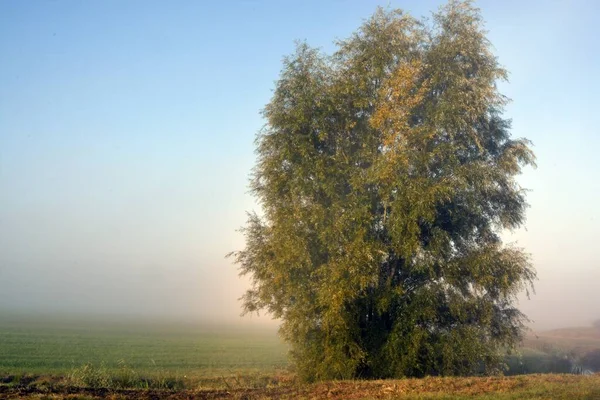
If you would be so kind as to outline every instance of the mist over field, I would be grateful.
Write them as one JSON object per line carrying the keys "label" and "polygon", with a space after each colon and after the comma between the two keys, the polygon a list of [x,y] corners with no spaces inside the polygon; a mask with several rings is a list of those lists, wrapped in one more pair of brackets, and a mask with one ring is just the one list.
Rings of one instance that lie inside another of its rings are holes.
{"label": "mist over field", "polygon": [[[254,163],[254,136],[264,123],[258,112],[268,101],[284,55],[292,52],[295,38],[331,50],[331,37],[346,37],[379,5],[409,9],[413,15],[426,15],[446,1],[430,0],[408,4],[398,1],[306,2],[283,5],[273,1],[224,3],[182,2],[167,12],[161,3],[82,2],[38,2],[34,8],[15,1],[0,4],[0,169],[0,313],[43,315],[61,314],[153,317],[275,325],[268,316],[240,318],[239,298],[250,285],[225,255],[244,246],[242,235],[235,231],[246,222],[246,211],[260,209],[248,192],[248,178]],[[585,1],[478,1],[499,60],[510,72],[510,83],[501,83],[500,90],[513,100],[505,114],[513,120],[512,136],[532,139],[539,168],[527,168],[519,182],[529,190],[526,229],[505,233],[504,238],[531,253],[539,278],[530,300],[523,293],[519,308],[530,317],[535,331],[568,326],[587,326],[600,317],[600,250],[596,242],[600,235],[598,204],[600,199],[599,110],[600,25],[594,22],[600,3]]]}

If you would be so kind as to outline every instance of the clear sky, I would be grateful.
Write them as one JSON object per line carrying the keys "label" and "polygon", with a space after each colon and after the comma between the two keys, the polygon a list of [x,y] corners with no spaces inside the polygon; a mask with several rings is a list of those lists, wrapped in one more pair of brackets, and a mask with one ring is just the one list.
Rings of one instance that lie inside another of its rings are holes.
{"label": "clear sky", "polygon": [[[74,1],[8,1],[0,1],[0,309],[22,310],[165,314],[236,318],[240,311],[237,299],[247,285],[224,254],[243,247],[243,238],[235,230],[246,222],[245,211],[258,208],[247,189],[248,176],[254,162],[254,136],[264,122],[258,112],[268,102],[284,56],[293,51],[295,38],[332,52],[334,39],[348,37],[379,5],[402,8],[417,16],[429,16],[443,1],[386,1],[342,0],[318,1]],[[600,316],[600,212],[600,131],[600,2],[595,0],[478,1],[501,64],[510,71],[510,82],[500,87],[513,101],[506,112],[513,120],[513,135],[533,140],[539,169],[526,169],[521,181],[530,191],[527,228],[505,237],[530,251],[539,275],[536,295],[520,304],[540,329],[563,325],[585,325]]]}

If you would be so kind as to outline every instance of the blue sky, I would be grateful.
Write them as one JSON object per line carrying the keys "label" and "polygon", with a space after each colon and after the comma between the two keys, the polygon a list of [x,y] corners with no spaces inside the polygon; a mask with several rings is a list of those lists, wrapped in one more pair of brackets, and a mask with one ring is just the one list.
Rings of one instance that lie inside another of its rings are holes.
{"label": "blue sky", "polygon": [[[335,39],[347,37],[379,5],[402,8],[416,16],[429,16],[443,1],[240,1],[218,2],[188,1],[0,1],[0,304],[7,309],[70,310],[89,312],[171,313],[234,318],[239,312],[237,299],[247,285],[223,254],[243,246],[242,236],[234,231],[245,222],[245,212],[257,207],[246,187],[254,159],[253,138],[264,122],[258,112],[268,102],[284,56],[292,52],[297,38],[330,53]],[[510,72],[510,82],[499,86],[513,100],[506,113],[513,121],[513,135],[533,140],[539,169],[527,169],[520,180],[530,191],[527,228],[505,236],[531,252],[540,278],[535,296],[521,306],[542,328],[559,323],[584,324],[600,316],[600,296],[596,282],[600,282],[599,215],[596,204],[600,202],[600,161],[596,153],[600,145],[600,78],[599,1],[501,1],[479,1],[498,59]]]}

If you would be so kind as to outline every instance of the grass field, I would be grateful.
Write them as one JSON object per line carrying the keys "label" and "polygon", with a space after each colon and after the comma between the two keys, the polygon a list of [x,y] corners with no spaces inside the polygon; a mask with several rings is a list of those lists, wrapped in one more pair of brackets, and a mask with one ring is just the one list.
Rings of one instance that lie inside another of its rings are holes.
{"label": "grass field", "polygon": [[143,374],[157,374],[219,376],[240,373],[273,373],[287,366],[286,347],[278,338],[275,328],[250,327],[238,324],[190,323],[160,321],[156,320],[90,319],[59,317],[48,318],[8,316],[0,316],[0,372],[7,373],[50,374],[56,375],[65,374],[89,363],[97,369],[101,368],[109,372],[121,370],[125,367]]}
{"label": "grass field", "polygon": [[[0,398],[56,399],[61,398],[95,399],[102,398],[126,399],[257,398],[324,398],[345,399],[382,398],[423,399],[600,399],[600,375],[585,376],[552,374],[486,378],[435,378],[380,381],[355,381],[327,382],[310,385],[299,384],[288,367],[285,345],[278,339],[275,328],[232,324],[194,323],[142,320],[15,316],[0,315]],[[532,372],[557,372],[556,362],[563,360],[563,355],[600,346],[600,333],[591,330],[571,329],[530,336],[526,342],[527,346],[512,367],[513,373]]]}

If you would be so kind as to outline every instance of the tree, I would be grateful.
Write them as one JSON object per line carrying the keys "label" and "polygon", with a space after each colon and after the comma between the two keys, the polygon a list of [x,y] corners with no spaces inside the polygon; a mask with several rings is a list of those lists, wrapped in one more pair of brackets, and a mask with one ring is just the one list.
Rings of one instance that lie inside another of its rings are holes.
{"label": "tree", "polygon": [[581,364],[586,367],[591,369],[596,372],[600,370],[600,349],[595,349],[586,353],[581,359]]}
{"label": "tree", "polygon": [[527,140],[510,138],[510,122],[501,116],[507,99],[498,92],[496,82],[507,77],[490,50],[478,9],[468,1],[451,1],[427,24],[399,11],[378,10],[351,38],[337,43],[338,51],[329,57],[301,42],[293,55],[286,58],[272,99],[263,112],[267,123],[256,139],[258,157],[250,187],[262,204],[263,215],[251,214],[245,229],[246,249],[232,253],[243,275],[250,275],[254,286],[243,296],[245,312],[265,310],[283,321],[279,333],[291,346],[291,356],[300,376],[306,380],[360,377],[389,377],[470,374],[476,371],[494,372],[501,364],[503,350],[514,347],[521,338],[525,316],[513,305],[516,294],[531,287],[536,274],[523,250],[503,245],[498,232],[523,225],[526,206],[525,193],[515,180],[522,167],[535,162]]}

